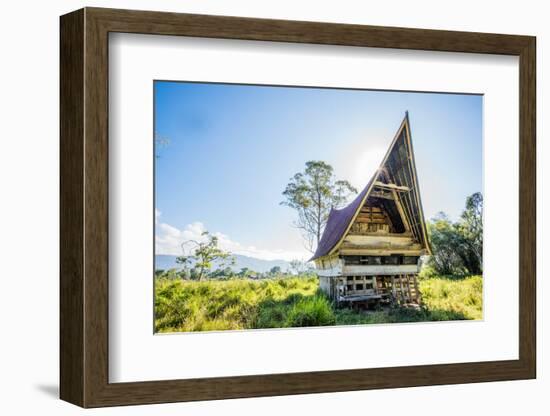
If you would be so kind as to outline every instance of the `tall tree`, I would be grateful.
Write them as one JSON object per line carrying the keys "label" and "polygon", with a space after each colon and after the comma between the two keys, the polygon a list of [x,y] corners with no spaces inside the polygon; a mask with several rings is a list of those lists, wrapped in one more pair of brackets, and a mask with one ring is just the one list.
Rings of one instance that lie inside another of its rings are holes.
{"label": "tall tree", "polygon": [[465,209],[461,216],[461,220],[458,225],[461,233],[464,237],[467,252],[469,261],[467,267],[471,272],[477,274],[482,272],[483,256],[483,195],[478,191],[467,198]]}
{"label": "tall tree", "polygon": [[308,161],[304,171],[294,175],[282,193],[285,199],[281,204],[295,209],[299,215],[295,223],[296,227],[300,229],[306,242],[306,246],[312,253],[320,240],[330,212],[331,208],[338,208],[345,204],[351,195],[358,192],[347,180],[336,180],[332,166],[322,161]]}
{"label": "tall tree", "polygon": [[429,261],[440,274],[481,274],[483,270],[483,197],[478,191],[467,198],[465,207],[459,221],[452,223],[444,213],[439,213],[428,225],[433,254]]}
{"label": "tall tree", "polygon": [[428,225],[428,229],[433,253],[429,261],[437,271],[444,275],[459,274],[464,272],[463,259],[461,255],[461,248],[463,244],[463,239],[456,227],[443,212],[439,212],[435,217]]}
{"label": "tall tree", "polygon": [[185,241],[182,245],[184,255],[177,257],[176,262],[185,266],[192,265],[194,274],[199,282],[210,271],[215,262],[220,269],[228,265],[232,265],[236,262],[234,258],[229,252],[225,251],[218,247],[218,237],[211,235],[207,230],[200,235],[204,238],[200,241],[192,240]]}

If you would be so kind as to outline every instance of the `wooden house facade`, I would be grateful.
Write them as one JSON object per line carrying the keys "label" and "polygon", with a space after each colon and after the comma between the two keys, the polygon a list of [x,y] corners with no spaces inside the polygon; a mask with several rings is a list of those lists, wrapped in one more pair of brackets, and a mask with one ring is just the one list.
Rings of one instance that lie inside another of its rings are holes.
{"label": "wooden house facade", "polygon": [[371,302],[420,303],[417,276],[420,269],[420,257],[431,253],[423,213],[410,130],[409,118],[407,112],[378,169],[365,187],[349,205],[341,209],[331,211],[321,239],[312,259],[315,263],[320,282],[321,289],[337,302]]}

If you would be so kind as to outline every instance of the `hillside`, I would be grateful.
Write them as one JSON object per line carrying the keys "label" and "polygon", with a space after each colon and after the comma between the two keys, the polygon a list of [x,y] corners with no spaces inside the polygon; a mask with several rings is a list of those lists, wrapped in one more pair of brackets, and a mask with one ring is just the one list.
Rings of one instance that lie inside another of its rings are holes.
{"label": "hillside", "polygon": [[[240,271],[243,267],[258,272],[268,272],[271,268],[276,266],[280,267],[282,271],[286,271],[289,267],[289,262],[282,260],[266,260],[240,255],[234,255],[235,259],[235,265],[231,268],[235,271]],[[155,270],[167,270],[176,268],[177,269],[182,268],[176,262],[176,256],[172,255],[155,255]]]}

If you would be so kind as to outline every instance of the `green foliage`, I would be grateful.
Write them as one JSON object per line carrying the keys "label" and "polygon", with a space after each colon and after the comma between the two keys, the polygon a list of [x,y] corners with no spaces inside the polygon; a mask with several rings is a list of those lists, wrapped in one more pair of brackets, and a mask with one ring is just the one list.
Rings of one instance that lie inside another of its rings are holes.
{"label": "green foliage", "polygon": [[467,198],[466,206],[458,222],[452,223],[444,213],[440,213],[427,225],[433,254],[428,262],[438,273],[445,275],[456,274],[481,274],[483,258],[482,252],[483,240],[483,229],[482,222],[483,200],[481,193],[475,193]]}
{"label": "green foliage", "polygon": [[269,274],[270,274],[274,276],[280,275],[282,272],[282,270],[280,266],[274,266],[270,269]]}
{"label": "green foliage", "polygon": [[[453,276],[426,279],[420,281],[420,290],[422,294],[424,306],[429,310],[434,311],[440,311],[440,314],[444,316],[444,312],[452,312],[459,315],[463,315],[465,319],[482,319],[482,277],[479,275],[467,277]],[[432,319],[435,320],[446,320],[444,319]]]}
{"label": "green foliage", "polygon": [[424,305],[420,308],[394,308],[368,312],[335,307],[319,290],[317,277],[299,277],[255,281],[247,279],[196,281],[187,281],[179,279],[157,278],[155,285],[155,327],[158,332],[204,331],[234,329],[247,329],[337,325],[352,325],[468,319],[482,319],[482,276],[461,277],[457,276],[435,276],[431,273],[429,277],[424,276],[419,283]]}
{"label": "green foliage", "polygon": [[482,271],[483,247],[483,198],[482,194],[478,192],[468,197],[466,202],[466,206],[461,216],[461,220],[459,223],[460,233],[464,236],[465,246],[463,251],[464,255],[463,260],[468,271],[473,274],[480,274]]}
{"label": "green foliage", "polygon": [[301,231],[311,250],[319,242],[323,230],[325,226],[331,209],[340,207],[345,204],[351,194],[358,192],[347,180],[336,180],[332,166],[322,161],[307,161],[305,171],[295,174],[290,180],[282,194],[286,199],[280,204],[288,206],[296,210],[298,214],[296,225]]}
{"label": "green foliage", "polygon": [[286,318],[285,325],[287,327],[326,326],[335,324],[336,320],[332,305],[327,298],[319,294],[320,295],[301,299],[294,303],[290,309]]}
{"label": "green foliage", "polygon": [[246,267],[242,268],[241,268],[240,272],[236,274],[240,277],[245,278],[250,278],[256,275],[256,273],[252,270]]}
{"label": "green foliage", "polygon": [[[317,290],[317,279],[288,278],[256,281],[245,279],[239,279],[223,281],[204,281],[200,282],[192,281],[161,279],[156,279],[155,288],[155,327],[158,332],[200,331],[218,329],[229,326],[233,329],[255,328],[255,324],[262,309],[269,309],[273,304],[289,306],[299,297],[306,296],[314,296]],[[274,327],[269,325],[265,319],[267,312],[263,312],[265,327]]]}
{"label": "green foliage", "polygon": [[208,274],[215,262],[217,262],[219,268],[222,269],[227,265],[233,265],[235,260],[231,253],[225,251],[218,247],[218,237],[211,235],[208,231],[204,231],[201,236],[205,238],[205,241],[199,241],[191,240],[183,243],[182,247],[188,245],[192,246],[192,254],[185,255],[177,257],[176,262],[184,266],[185,269],[188,265],[193,264],[193,268],[189,271],[189,278],[201,281],[204,276]]}
{"label": "green foliage", "polygon": [[230,268],[232,267],[227,267],[223,268],[218,268],[208,274],[208,278],[215,279],[229,279],[235,276],[235,272]]}
{"label": "green foliage", "polygon": [[184,273],[180,270],[173,268],[174,269],[162,270],[156,270],[155,273],[155,278],[168,279],[177,279],[184,278]]}
{"label": "green foliage", "polygon": [[457,276],[436,276],[429,278],[421,279],[419,284],[423,302],[422,306],[418,308],[408,308],[398,307],[387,310],[381,310],[370,313],[362,313],[349,309],[341,309],[336,311],[336,320],[339,325],[348,325],[394,323],[459,320],[478,320],[482,318],[482,276],[473,276],[465,278]]}
{"label": "green foliage", "polygon": [[465,269],[459,251],[463,243],[463,238],[457,226],[451,222],[445,214],[441,213],[428,224],[428,230],[433,254],[430,258],[429,263],[437,272],[444,275],[464,273]]}
{"label": "green foliage", "polygon": [[439,275],[435,268],[430,264],[423,264],[420,272],[418,276],[419,280],[437,277]]}

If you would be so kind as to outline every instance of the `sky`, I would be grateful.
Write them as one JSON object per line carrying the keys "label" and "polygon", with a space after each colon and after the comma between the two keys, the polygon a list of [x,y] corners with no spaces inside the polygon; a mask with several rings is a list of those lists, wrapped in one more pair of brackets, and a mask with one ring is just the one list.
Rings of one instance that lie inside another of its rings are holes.
{"label": "sky", "polygon": [[460,216],[467,196],[482,190],[482,96],[475,95],[338,89],[218,84],[154,81],[154,105],[156,145],[155,154],[155,254],[181,254],[181,242],[198,238],[205,229],[218,237],[221,247],[234,253],[265,259],[306,259],[311,256],[299,231],[293,225],[297,212],[279,203],[283,201],[282,193],[293,174],[303,171],[308,160],[322,160],[333,166],[336,178],[349,180],[360,192],[379,165],[404,116],[408,110],[423,208],[427,220],[442,210],[454,221]]}

